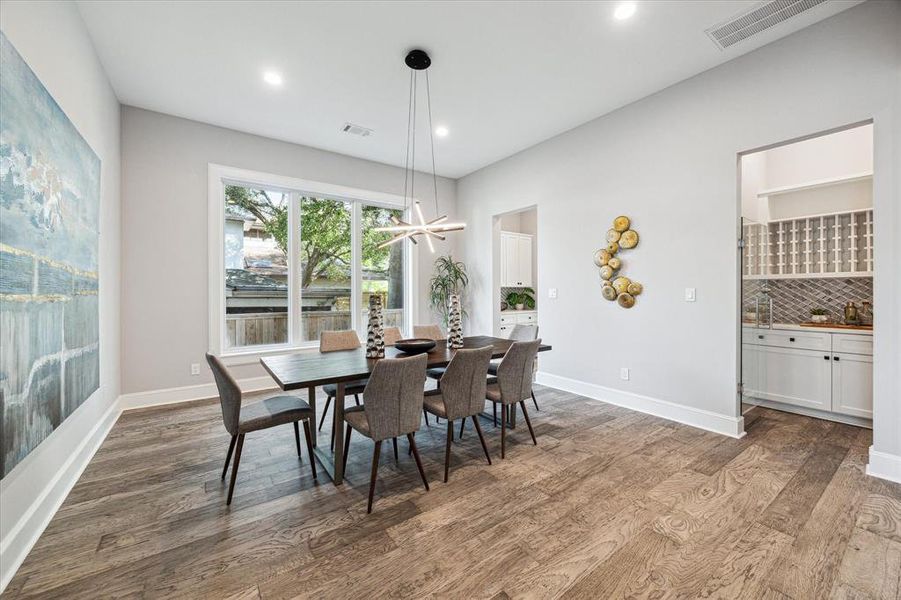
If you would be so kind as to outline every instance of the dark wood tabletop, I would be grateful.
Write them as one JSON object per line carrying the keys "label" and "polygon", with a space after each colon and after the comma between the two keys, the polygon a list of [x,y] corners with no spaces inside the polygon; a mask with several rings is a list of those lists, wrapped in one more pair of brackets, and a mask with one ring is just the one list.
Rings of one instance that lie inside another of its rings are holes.
{"label": "dark wood tabletop", "polygon": [[[296,390],[331,383],[347,382],[368,377],[379,359],[366,359],[365,354],[365,347],[353,350],[324,353],[316,352],[302,352],[266,357],[261,359],[262,364],[283,390]],[[492,358],[501,358],[513,342],[511,340],[489,336],[473,336],[464,338],[464,348],[479,348],[487,346],[493,346]],[[440,367],[448,365],[456,350],[447,348],[445,340],[439,340],[433,350],[428,353],[428,368]],[[390,346],[385,348],[386,359],[410,356]],[[552,350],[550,345],[542,344],[539,348],[539,352]]]}

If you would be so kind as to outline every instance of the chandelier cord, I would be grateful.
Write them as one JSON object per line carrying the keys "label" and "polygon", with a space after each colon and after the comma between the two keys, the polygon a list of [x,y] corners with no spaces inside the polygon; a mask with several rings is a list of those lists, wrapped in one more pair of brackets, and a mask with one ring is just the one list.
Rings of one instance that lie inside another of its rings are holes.
{"label": "chandelier cord", "polygon": [[412,69],[410,71],[410,83],[408,93],[408,116],[406,144],[404,174],[404,195],[403,199],[405,213],[407,208],[408,174],[410,154],[410,144],[411,122],[413,97],[414,73]]}
{"label": "chandelier cord", "polygon": [[429,131],[433,176],[434,194],[436,217],[440,214],[438,202],[437,180],[434,145],[434,132],[432,118],[431,103],[430,82],[428,70],[425,70],[427,93],[427,103],[428,111]]}

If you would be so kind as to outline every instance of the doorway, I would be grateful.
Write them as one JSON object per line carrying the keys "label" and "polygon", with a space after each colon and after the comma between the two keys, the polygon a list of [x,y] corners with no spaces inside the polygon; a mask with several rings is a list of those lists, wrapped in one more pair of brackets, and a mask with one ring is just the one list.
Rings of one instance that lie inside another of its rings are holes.
{"label": "doorway", "polygon": [[745,153],[739,154],[740,200],[740,286],[739,305],[740,337],[739,414],[758,406],[871,428],[873,399],[873,280],[875,271],[873,189],[873,124],[863,123]]}

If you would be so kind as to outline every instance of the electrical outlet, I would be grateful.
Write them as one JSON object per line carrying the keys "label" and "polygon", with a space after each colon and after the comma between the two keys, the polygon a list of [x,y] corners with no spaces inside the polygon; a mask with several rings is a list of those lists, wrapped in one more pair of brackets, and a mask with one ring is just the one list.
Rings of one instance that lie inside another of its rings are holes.
{"label": "electrical outlet", "polygon": [[685,288],[685,302],[696,302],[696,288]]}
{"label": "electrical outlet", "polygon": [[200,374],[200,364],[198,363],[192,363],[190,367],[191,373],[192,376],[196,376]]}
{"label": "electrical outlet", "polygon": [[629,380],[630,378],[630,369],[624,367],[620,369],[620,378],[623,380]]}
{"label": "electrical outlet", "polygon": [[558,294],[558,292],[557,288],[549,288],[548,293],[548,297],[552,299],[556,299]]}

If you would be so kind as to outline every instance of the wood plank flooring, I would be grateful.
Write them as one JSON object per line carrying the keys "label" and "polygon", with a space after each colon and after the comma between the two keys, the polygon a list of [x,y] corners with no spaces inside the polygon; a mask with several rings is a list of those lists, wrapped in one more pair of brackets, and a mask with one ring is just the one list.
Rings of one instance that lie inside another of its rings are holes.
{"label": "wood plank flooring", "polygon": [[[344,487],[334,488],[321,468],[318,484],[311,479],[306,452],[299,462],[290,425],[247,435],[232,507],[225,507],[227,485],[219,478],[228,442],[217,401],[125,413],[119,421],[5,592],[8,598],[441,598],[901,598],[901,486],[865,476],[870,431],[755,407],[746,417],[748,435],[738,441],[549,388],[538,388],[539,412],[531,411],[539,446],[535,447],[523,426],[510,433],[506,460],[499,458],[499,431],[483,421],[494,464],[488,467],[470,423],[464,438],[453,445],[450,483],[442,484],[445,426],[422,427],[416,438],[432,490],[425,493],[404,442],[397,462],[390,450],[383,452],[373,515],[366,514],[371,441],[354,438]],[[322,430],[319,443],[328,445],[329,430]]]}

